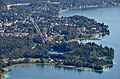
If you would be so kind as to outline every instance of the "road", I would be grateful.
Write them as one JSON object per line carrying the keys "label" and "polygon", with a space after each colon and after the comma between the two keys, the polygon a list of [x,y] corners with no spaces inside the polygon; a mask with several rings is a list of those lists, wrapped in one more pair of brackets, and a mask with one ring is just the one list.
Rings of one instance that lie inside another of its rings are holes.
{"label": "road", "polygon": [[39,26],[37,24],[31,16],[30,17],[29,16],[30,20],[35,28],[37,32],[42,39],[43,43],[45,43],[45,38],[41,31],[40,30]]}

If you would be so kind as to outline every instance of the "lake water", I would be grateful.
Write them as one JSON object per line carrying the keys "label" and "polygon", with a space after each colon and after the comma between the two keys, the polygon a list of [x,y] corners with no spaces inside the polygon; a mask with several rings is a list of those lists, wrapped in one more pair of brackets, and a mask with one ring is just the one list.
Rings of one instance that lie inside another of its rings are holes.
{"label": "lake water", "polygon": [[110,26],[110,32],[111,32],[109,36],[104,37],[103,40],[97,41],[95,41],[99,44],[101,44],[109,46],[114,48],[115,50],[115,55],[114,59],[115,65],[111,68],[106,70],[102,73],[101,74],[91,71],[87,70],[83,71],[74,69],[67,68],[53,67],[55,66],[45,65],[34,65],[22,66],[13,68],[10,72],[7,73],[9,76],[10,77],[6,79],[120,79],[120,7],[114,7],[110,8],[96,8],[92,9],[78,10],[70,10],[62,11],[61,10],[60,15],[67,16],[78,15],[87,16],[87,17],[95,19],[100,22],[104,22],[106,24]]}

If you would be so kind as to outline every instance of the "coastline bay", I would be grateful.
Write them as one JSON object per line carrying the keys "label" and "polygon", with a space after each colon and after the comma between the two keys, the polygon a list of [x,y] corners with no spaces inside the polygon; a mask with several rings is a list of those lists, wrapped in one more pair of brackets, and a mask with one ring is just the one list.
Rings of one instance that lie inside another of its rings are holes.
{"label": "coastline bay", "polygon": [[[120,26],[119,28],[119,26],[120,8],[118,7],[115,8],[101,8],[89,10],[70,10],[63,12],[62,13],[63,16],[71,16],[72,14],[75,15],[79,15],[77,14],[85,16],[92,18],[96,18],[95,19],[101,22],[103,22],[108,25],[110,26],[110,28],[111,32],[109,36],[104,37],[103,40],[98,41],[98,43],[105,45],[112,46],[114,49],[115,47],[115,55],[116,53],[114,60],[117,64],[112,68],[111,68],[109,72],[104,72],[101,74],[97,74],[93,72],[85,71],[79,74],[78,71],[76,75],[76,72],[68,71],[70,70],[66,71],[62,71],[62,74],[61,75],[65,76],[60,78],[63,79],[67,78],[71,79],[76,78],[89,79],[87,78],[91,79],[91,78],[94,79],[98,78],[109,79],[118,79],[120,78],[119,74],[116,74],[114,73],[117,72],[119,73],[119,65],[120,67],[119,60],[120,60],[119,55],[119,42],[120,36],[118,35],[119,33]],[[52,71],[45,75],[44,74],[44,78],[42,76],[41,79],[47,79],[51,74],[50,73],[52,72],[58,74],[60,74],[60,68],[57,72],[55,67],[51,67],[50,65],[51,70]],[[14,76],[15,70],[17,68],[18,71],[20,67],[16,67],[16,68],[11,71],[10,72],[10,77],[7,79],[15,79],[16,77]],[[36,68],[39,66],[32,65],[34,66],[30,65],[32,66],[27,66],[25,67],[32,68],[34,71],[34,68]],[[54,76],[50,77],[52,79],[52,78],[56,78],[58,79],[59,75]],[[49,69],[49,66],[46,66],[48,69],[45,69],[45,71],[46,73]],[[73,76],[74,77],[69,77],[67,76],[71,74],[72,72]],[[16,74],[20,74],[20,72],[16,72]],[[39,79],[40,77],[39,75],[39,78],[34,77],[36,78],[34,79]],[[42,74],[42,72],[36,71]],[[67,72],[69,74],[63,74]],[[29,77],[31,76],[26,77],[29,79],[30,79]],[[42,69],[43,71],[44,73],[44,68]],[[37,73],[32,74],[34,75]],[[36,72],[35,70],[34,72]],[[24,73],[26,73],[25,71]],[[22,79],[24,79],[23,77]],[[12,73],[14,74],[11,74]],[[87,77],[86,76],[87,74]]]}

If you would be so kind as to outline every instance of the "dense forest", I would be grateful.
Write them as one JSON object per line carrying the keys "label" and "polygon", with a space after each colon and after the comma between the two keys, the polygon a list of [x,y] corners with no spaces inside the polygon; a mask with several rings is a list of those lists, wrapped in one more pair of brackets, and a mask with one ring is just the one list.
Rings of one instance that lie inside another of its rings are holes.
{"label": "dense forest", "polygon": [[[76,42],[68,43],[48,43],[44,44],[40,43],[36,40],[32,38],[26,38],[28,37],[23,38],[9,37],[9,39],[1,37],[0,42],[0,53],[1,51],[0,58],[3,59],[8,58],[12,59],[19,58],[39,58],[43,60],[43,59],[47,59],[47,60],[47,62],[49,58],[53,59],[53,63],[55,63],[57,65],[67,65],[79,67],[87,67],[97,69],[99,70],[103,69],[103,66],[112,65],[113,65],[113,61],[112,60],[114,57],[114,50],[111,48],[106,47],[108,46],[103,47],[102,45],[98,45],[94,43],[87,43],[85,44]],[[52,51],[54,51],[58,52],[58,54],[54,54],[48,53],[52,49]],[[3,67],[6,65],[1,62],[1,67],[3,64]],[[40,61],[40,63],[45,63],[46,61]],[[62,55],[61,53],[62,51]]]}

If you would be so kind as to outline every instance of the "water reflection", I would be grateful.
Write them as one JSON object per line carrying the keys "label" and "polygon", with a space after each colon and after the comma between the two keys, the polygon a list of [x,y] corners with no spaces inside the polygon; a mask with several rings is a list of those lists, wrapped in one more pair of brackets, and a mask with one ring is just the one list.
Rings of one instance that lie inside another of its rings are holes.
{"label": "water reflection", "polygon": [[102,74],[104,71],[108,71],[109,69],[113,67],[113,65],[111,65],[107,67],[102,70],[95,70],[88,68],[76,68],[75,66],[75,68],[64,66],[55,66],[55,69],[60,70],[62,70],[72,72],[76,72],[80,73],[85,71],[94,72],[98,74]]}

